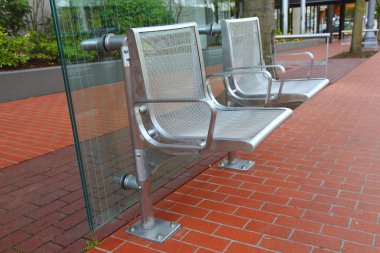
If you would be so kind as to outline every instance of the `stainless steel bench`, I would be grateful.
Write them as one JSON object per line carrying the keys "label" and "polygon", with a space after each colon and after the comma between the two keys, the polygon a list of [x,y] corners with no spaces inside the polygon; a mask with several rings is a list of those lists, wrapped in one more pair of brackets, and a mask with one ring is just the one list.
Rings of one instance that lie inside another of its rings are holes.
{"label": "stainless steel bench", "polygon": [[[131,180],[130,188],[139,188],[141,198],[142,220],[130,228],[128,232],[156,242],[161,242],[176,230],[179,225],[154,218],[149,175],[157,169],[158,165],[152,165],[144,150],[148,147],[155,147],[168,154],[175,155],[180,154],[210,152],[229,152],[242,151],[251,152],[271,133],[291,115],[292,111],[286,108],[280,108],[226,107],[217,103],[210,92],[206,79],[197,25],[193,23],[166,26],[130,29],[127,34],[128,45],[123,42],[122,51],[125,74],[127,99],[133,142],[136,163],[137,185]],[[124,187],[128,188],[128,179],[123,179]],[[240,71],[241,76],[253,71]],[[231,73],[221,74],[229,77]]]}
{"label": "stainless steel bench", "polygon": [[223,54],[223,59],[224,71],[243,69],[255,69],[259,72],[270,68],[280,72],[278,81],[270,76],[259,73],[255,75],[238,76],[234,78],[230,78],[229,82],[225,82],[228,99],[241,105],[263,105],[268,106],[274,104],[292,102],[302,102],[309,99],[329,84],[329,80],[325,78],[310,78],[310,74],[313,61],[313,56],[309,53],[303,53],[311,57],[309,74],[307,78],[297,79],[286,79],[285,74],[285,68],[280,65],[265,65],[262,49],[259,21],[257,17],[248,18],[229,20],[223,20],[221,24],[222,32]]}

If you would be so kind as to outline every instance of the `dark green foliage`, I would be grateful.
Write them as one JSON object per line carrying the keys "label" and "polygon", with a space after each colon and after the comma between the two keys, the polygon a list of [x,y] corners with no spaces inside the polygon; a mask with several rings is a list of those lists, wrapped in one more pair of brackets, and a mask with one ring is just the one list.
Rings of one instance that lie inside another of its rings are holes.
{"label": "dark green foliage", "polygon": [[28,0],[0,0],[0,24],[8,33],[12,35],[16,35],[22,28],[26,27],[26,15],[30,12],[30,8]]}
{"label": "dark green foliage", "polygon": [[90,52],[82,50],[80,46],[81,41],[88,39],[95,38],[107,33],[124,34],[128,28],[135,27],[150,26],[164,24],[170,24],[175,22],[173,15],[163,0],[109,0],[104,2],[104,5],[83,6],[81,10],[78,6],[63,7],[58,10],[61,27],[65,27],[69,30],[62,31],[61,38],[65,58],[68,63],[78,63],[95,61],[99,57],[113,59],[119,59],[120,57],[117,52],[105,55],[98,56],[96,52]]}
{"label": "dark green foliage", "polygon": [[58,62],[58,47],[54,37],[51,37],[45,34],[38,32],[32,31],[26,36],[29,43],[29,47],[30,59],[33,61],[44,62],[49,64],[53,64]]}
{"label": "dark green foliage", "polygon": [[24,36],[20,36],[10,37],[0,26],[0,68],[16,68],[21,67],[27,65],[31,63],[36,64],[49,65],[58,64],[58,49],[56,41],[54,36],[50,36],[37,32],[30,32]]}
{"label": "dark green foliage", "polygon": [[[133,27],[137,27],[150,26],[164,24],[170,24],[175,22],[173,15],[163,0],[109,0],[104,2],[104,5],[92,6],[84,6],[82,12],[80,8],[73,6],[60,8],[59,11],[61,26],[69,27],[71,33],[85,33],[91,31],[94,35],[98,36],[103,33],[113,32],[114,33],[125,33],[128,28]],[[86,27],[83,23],[83,14],[86,18]]]}
{"label": "dark green foliage", "polygon": [[89,37],[88,34],[83,33],[81,34],[70,34],[62,35],[61,39],[63,44],[63,47],[64,55],[66,63],[73,64],[78,63],[89,62],[94,62],[96,55],[97,57],[97,53],[93,51],[84,51],[80,46],[80,42],[84,40]]}
{"label": "dark green foliage", "polygon": [[[128,28],[135,27],[149,26],[174,23],[175,21],[172,13],[168,8],[164,0],[108,0],[102,5],[78,7],[78,6],[63,7],[58,10],[61,26],[70,29],[62,32],[61,39],[65,58],[67,62],[71,64],[96,61],[98,56],[96,52],[90,52],[82,50],[79,43],[85,39],[96,38],[103,34],[111,32],[119,34],[125,33]],[[43,26],[45,33],[30,31],[24,36],[16,36],[18,31],[25,27],[25,16],[30,10],[27,0],[0,0],[0,26],[4,27],[0,31],[0,68],[16,68],[35,63],[50,64],[55,64],[59,61],[57,45],[54,32],[51,31],[51,24],[48,22]],[[118,53],[100,57],[119,58]],[[83,17],[86,21],[84,25]]]}
{"label": "dark green foliage", "polygon": [[104,8],[100,14],[101,25],[104,27],[112,27],[117,28],[117,32],[121,33],[125,33],[126,30],[131,27],[140,27],[157,25],[164,24],[170,24],[175,22],[173,15],[162,0],[108,0],[105,5]]}
{"label": "dark green foliage", "polygon": [[23,37],[17,37],[13,38],[6,36],[8,35],[0,25],[0,68],[7,67],[16,67],[24,64],[30,59],[29,54],[24,51],[28,46],[27,40]]}

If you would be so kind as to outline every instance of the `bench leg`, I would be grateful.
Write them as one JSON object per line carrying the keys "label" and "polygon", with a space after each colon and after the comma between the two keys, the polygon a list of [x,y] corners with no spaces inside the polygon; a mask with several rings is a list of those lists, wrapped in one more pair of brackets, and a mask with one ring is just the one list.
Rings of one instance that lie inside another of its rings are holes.
{"label": "bench leg", "polygon": [[228,152],[228,159],[219,164],[220,167],[225,168],[238,170],[245,171],[249,170],[250,168],[254,166],[255,162],[250,160],[244,160],[236,157],[236,153],[234,152]]}
{"label": "bench leg", "polygon": [[155,242],[162,243],[180,228],[180,224],[159,219],[154,217],[154,210],[151,189],[151,181],[150,176],[145,174],[146,170],[145,166],[144,155],[139,154],[136,158],[136,163],[138,174],[140,174],[139,180],[137,180],[138,189],[140,197],[141,219],[129,228],[126,232],[133,235]]}

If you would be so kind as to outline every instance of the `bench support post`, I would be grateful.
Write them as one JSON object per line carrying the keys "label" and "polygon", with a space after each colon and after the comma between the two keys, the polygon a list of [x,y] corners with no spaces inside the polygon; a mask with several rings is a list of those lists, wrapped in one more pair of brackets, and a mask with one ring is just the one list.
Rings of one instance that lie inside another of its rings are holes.
{"label": "bench support post", "polygon": [[144,152],[140,152],[136,152],[136,165],[139,179],[137,181],[138,189],[140,196],[141,219],[130,227],[126,232],[133,235],[155,242],[162,243],[180,228],[180,224],[159,219],[154,217],[154,211],[151,188],[151,181],[150,176],[145,167],[146,162]]}
{"label": "bench support post", "polygon": [[124,79],[127,97],[128,113],[130,123],[131,133],[134,150],[134,154],[136,170],[136,177],[131,175],[126,175],[122,177],[121,186],[125,189],[133,189],[139,191],[141,212],[141,219],[124,232],[155,242],[162,243],[180,228],[180,224],[173,222],[165,221],[154,217],[154,211],[151,187],[151,174],[155,168],[149,168],[149,160],[144,149],[144,145],[139,135],[137,122],[134,113],[134,83],[131,76],[129,53],[126,40],[126,37],[122,43],[121,52],[124,71]]}
{"label": "bench support post", "polygon": [[219,164],[220,167],[225,168],[237,170],[246,171],[250,169],[250,168],[254,166],[255,162],[250,160],[244,160],[236,157],[236,153],[234,152],[228,152],[228,159]]}

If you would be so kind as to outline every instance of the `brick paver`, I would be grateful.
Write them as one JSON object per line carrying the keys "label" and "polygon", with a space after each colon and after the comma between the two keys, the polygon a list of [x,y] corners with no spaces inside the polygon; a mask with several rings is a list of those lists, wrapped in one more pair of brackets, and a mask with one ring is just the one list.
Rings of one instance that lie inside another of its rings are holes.
{"label": "brick paver", "polygon": [[41,155],[61,148],[73,144],[70,121],[68,116],[67,101],[63,93],[45,96],[32,98],[5,103],[0,103],[0,116],[1,120],[0,127],[0,169]]}
{"label": "brick paver", "polygon": [[[294,248],[302,251],[312,249],[316,252],[329,252],[323,250],[337,247],[340,242],[345,252],[376,252],[379,239],[377,217],[380,193],[378,167],[367,162],[380,158],[374,151],[375,134],[358,132],[368,130],[366,125],[352,123],[355,116],[371,124],[376,123],[376,85],[367,87],[359,84],[374,81],[360,77],[359,81],[348,79],[347,83],[338,82],[344,89],[332,90],[334,85],[296,110],[294,117],[254,153],[241,155],[256,159],[258,166],[248,173],[238,173],[213,167],[196,178],[156,205],[158,217],[180,221],[184,227],[169,243],[159,246],[124,235],[122,228],[106,240],[98,251],[139,252],[146,250],[152,252],[216,252],[213,245],[228,252],[271,252]],[[82,252],[85,242],[96,236],[99,240],[110,234],[136,216],[139,207],[133,207],[93,234],[88,232],[79,175],[73,146],[49,152],[72,144],[71,133],[64,93],[0,104],[0,113],[7,127],[13,119],[14,130],[2,130],[0,142],[5,138],[8,142],[0,144],[0,148],[7,148],[5,154],[20,156],[9,151],[38,148],[38,144],[54,144],[45,155],[23,156],[22,160],[6,160],[0,165],[0,197],[0,252]],[[337,79],[361,63],[361,59],[351,66],[337,62],[331,73],[336,73]],[[201,172],[218,157],[207,159],[192,170],[194,175]],[[166,190],[158,193],[161,197],[179,186],[173,181],[166,186]],[[41,126],[41,122],[48,122],[47,126],[59,131],[50,133]],[[368,118],[361,116],[361,106],[373,116]],[[207,242],[193,243],[201,240],[193,235],[199,235],[203,238],[214,238]],[[350,108],[339,109],[349,99]],[[42,142],[38,141],[44,133],[50,136]],[[370,96],[371,105],[367,105],[365,96]],[[373,245],[368,244],[368,234],[373,240]],[[27,159],[31,160],[11,166],[10,165]],[[327,238],[327,242],[319,243],[321,238]],[[352,149],[351,142],[355,143],[358,148]],[[378,54],[370,60],[380,58]],[[29,125],[38,127],[22,128]],[[344,119],[340,125],[339,117]],[[350,234],[351,229],[357,233]]]}
{"label": "brick paver", "polygon": [[[36,97],[5,103],[0,103],[0,169],[7,167],[73,144],[73,140],[71,127],[65,93],[59,93],[45,96]],[[106,107],[109,117],[112,117],[111,109],[112,111],[113,97],[105,98],[103,94],[110,94],[110,92],[104,92],[104,89],[116,89],[112,92],[117,93],[123,92],[123,85],[102,86],[96,87],[91,90],[94,101],[102,101],[90,105],[96,104],[102,107],[96,109],[92,108],[86,109],[90,104],[77,102],[76,106],[78,111],[90,111],[94,113],[88,116],[94,117],[98,116],[103,119],[106,117],[104,112]],[[362,60],[355,60],[347,59],[345,63],[340,60],[330,60],[329,76],[330,80],[334,82],[347,72],[356,67]],[[97,122],[96,131],[93,135],[100,135],[108,131],[119,129],[127,124],[126,120],[122,122],[107,121],[107,126],[105,126],[103,120],[92,120],[91,124]],[[306,48],[315,55],[316,60],[324,58],[324,45]],[[330,45],[329,56],[337,55],[340,51],[340,45],[338,41]],[[297,71],[288,71],[288,77],[294,77],[305,76],[306,71],[298,68]],[[324,73],[322,68],[316,67],[313,76],[320,76]],[[84,113],[77,122],[88,120]],[[92,137],[83,135],[89,133],[82,133],[84,139]],[[294,52],[305,51],[304,49],[294,51]],[[213,69],[209,71],[214,72],[218,70]],[[123,118],[127,120],[126,114]],[[76,91],[79,92],[88,92],[86,91]],[[336,66],[340,69],[336,70]]]}
{"label": "brick paver", "polygon": [[[94,237],[103,238],[118,229],[137,215],[138,206],[136,205],[127,212],[114,219],[94,233],[89,232],[80,179],[79,171],[73,145],[47,154],[16,165],[5,168],[0,171],[0,209],[0,252],[82,252],[86,242]],[[186,176],[169,183],[155,194],[157,201],[176,189],[179,183],[184,183],[207,168],[209,163],[213,163],[220,159],[220,155],[216,156],[207,155],[197,162],[197,166],[186,171]]]}
{"label": "brick paver", "polygon": [[379,153],[380,141],[380,109],[379,105],[380,83],[380,76],[375,74],[380,65],[380,52],[294,111],[294,116],[277,130],[252,154],[242,153],[245,158],[253,158],[257,163],[254,168],[246,172],[240,172],[222,169],[214,165],[156,205],[158,216],[164,216],[183,223],[181,230],[162,245],[127,237],[122,234],[122,229],[108,238],[91,253],[103,250],[107,252],[126,252],[136,250],[136,252],[186,252],[220,252],[376,252],[380,252],[379,236],[380,186],[380,157]]}

